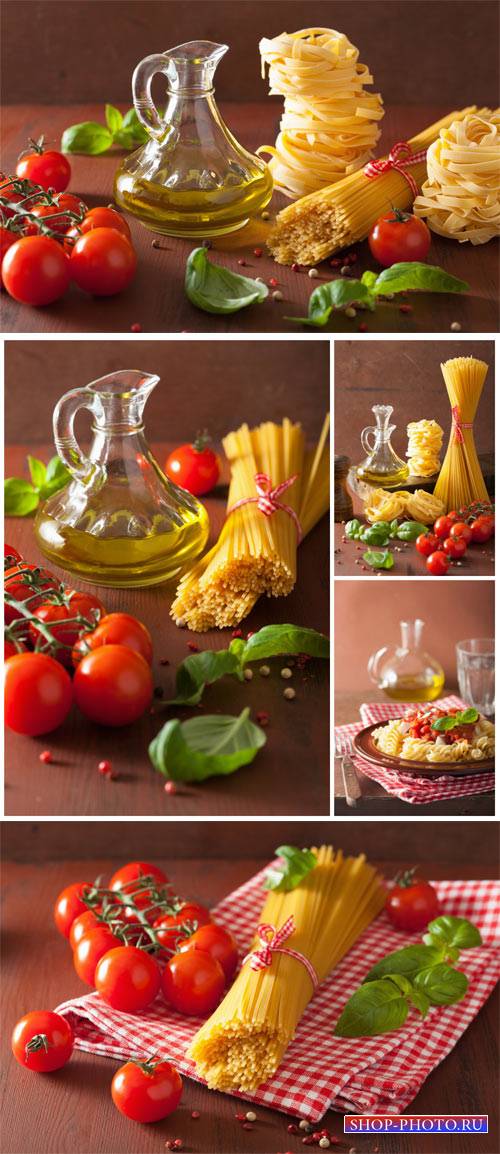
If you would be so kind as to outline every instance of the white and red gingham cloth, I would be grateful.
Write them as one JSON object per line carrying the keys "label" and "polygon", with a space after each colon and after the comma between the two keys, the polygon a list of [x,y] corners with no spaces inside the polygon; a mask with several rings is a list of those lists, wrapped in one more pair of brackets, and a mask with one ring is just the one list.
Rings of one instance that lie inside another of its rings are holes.
{"label": "white and red gingham cloth", "polygon": [[[333,1037],[334,1026],[346,1002],[375,962],[388,952],[420,940],[420,935],[406,935],[392,928],[385,913],[380,914],[318,990],[299,1023],[295,1037],[274,1077],[252,1094],[236,1094],[240,1098],[317,1123],[329,1108],[355,1113],[384,1112],[399,1114],[409,1105],[434,1067],[445,1058],[491,993],[500,974],[500,949],[493,944],[498,933],[500,909],[500,886],[491,881],[450,881],[435,883],[445,913],[468,918],[480,928],[485,946],[462,952],[459,963],[471,982],[465,999],[453,1006],[432,1008],[424,1021],[413,1009],[404,1028],[375,1038],[344,1039]],[[202,1021],[181,1016],[167,1007],[160,997],[141,1015],[122,1014],[108,1007],[97,993],[67,1001],[57,1008],[74,1026],[77,1048],[113,1058],[117,1062],[155,1055],[173,1062],[182,1073],[200,1082],[193,1063],[183,1055]],[[254,935],[263,904],[262,871],[226,898],[212,911],[217,921],[233,931],[245,953]]]}
{"label": "white and red gingham cloth", "polygon": [[[495,787],[495,775],[493,771],[455,776],[442,775],[429,778],[398,771],[383,765],[377,765],[357,755],[352,757],[353,763],[361,773],[380,784],[386,792],[411,804],[427,804],[432,802],[465,797],[493,791]],[[337,739],[342,737],[352,739],[366,726],[377,723],[382,724],[388,721],[402,716],[408,708],[415,708],[415,703],[396,703],[374,702],[360,705],[360,721],[336,727],[334,732]],[[435,702],[439,708],[467,708],[466,704],[454,694]]]}

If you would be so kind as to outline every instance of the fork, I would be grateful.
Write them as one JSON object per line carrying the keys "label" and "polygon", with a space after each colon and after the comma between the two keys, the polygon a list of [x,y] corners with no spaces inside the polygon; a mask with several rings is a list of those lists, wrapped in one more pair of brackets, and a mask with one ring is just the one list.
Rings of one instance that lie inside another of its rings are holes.
{"label": "fork", "polygon": [[341,760],[341,770],[344,789],[347,805],[351,808],[355,808],[361,795],[361,790],[355,767],[352,761],[353,745],[352,738],[345,733],[335,734],[335,744],[336,754]]}

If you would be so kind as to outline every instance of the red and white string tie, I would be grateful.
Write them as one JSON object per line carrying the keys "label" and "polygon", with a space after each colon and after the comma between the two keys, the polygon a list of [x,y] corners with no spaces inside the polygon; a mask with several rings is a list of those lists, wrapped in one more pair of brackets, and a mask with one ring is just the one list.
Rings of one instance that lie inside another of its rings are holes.
{"label": "red and white string tie", "polygon": [[286,490],[292,486],[298,477],[297,473],[277,485],[273,486],[271,478],[266,473],[257,473],[254,478],[256,487],[256,495],[242,498],[229,508],[227,512],[227,517],[238,509],[255,502],[259,510],[265,517],[271,517],[278,511],[284,511],[293,521],[297,531],[297,540],[299,544],[303,537],[300,522],[295,510],[289,505],[278,500]]}
{"label": "red and white string tie", "polygon": [[460,444],[464,444],[463,429],[472,429],[474,425],[470,422],[463,422],[461,418],[460,406],[456,405],[452,407],[452,415],[453,427],[456,439]]}
{"label": "red and white string tie", "polygon": [[409,143],[401,140],[393,146],[387,157],[371,161],[365,166],[363,171],[368,178],[375,178],[392,170],[399,172],[407,182],[415,198],[419,194],[419,188],[413,176],[409,170],[410,167],[425,160],[427,153],[427,149],[423,149],[417,152],[413,152]]}
{"label": "red and white string tie", "polygon": [[257,935],[261,943],[260,947],[250,953],[244,958],[243,963],[249,962],[251,970],[260,971],[271,966],[274,954],[282,954],[293,958],[305,967],[315,990],[319,984],[319,980],[313,965],[304,954],[283,945],[295,932],[295,924],[293,916],[290,916],[279,929],[269,923],[260,923],[257,928]]}

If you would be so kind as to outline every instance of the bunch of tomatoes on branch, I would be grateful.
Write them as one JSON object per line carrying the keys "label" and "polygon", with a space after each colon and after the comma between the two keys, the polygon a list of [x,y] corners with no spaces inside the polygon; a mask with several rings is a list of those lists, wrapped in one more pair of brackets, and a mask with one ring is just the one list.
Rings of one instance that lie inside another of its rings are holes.
{"label": "bunch of tomatoes on branch", "polygon": [[[216,1008],[238,965],[238,945],[228,930],[214,922],[208,909],[199,903],[178,897],[163,870],[147,862],[129,862],[114,874],[106,886],[102,881],[70,883],[58,896],[54,909],[55,925],[72,947],[75,970],[81,980],[96,991],[113,1010],[134,1014],[145,1011],[159,997],[174,1010],[186,1016],[207,1017]],[[148,1058],[142,1062],[129,1062],[114,1075],[111,1091],[116,1107],[129,1117],[142,1122],[158,1121],[176,1109],[182,1094],[182,1079],[170,1062]],[[62,1015],[49,1011],[29,1013],[16,1024],[12,1038],[13,1053],[20,1064],[32,1070],[45,1073],[62,1067],[70,1059],[75,1041],[71,1025]]]}
{"label": "bunch of tomatoes on branch", "polygon": [[48,305],[60,299],[73,282],[85,292],[98,296],[110,296],[125,291],[135,275],[137,260],[127,221],[113,206],[100,206],[89,209],[80,197],[66,190],[71,176],[71,166],[63,154],[53,150],[45,151],[42,138],[37,142],[31,141],[29,150],[20,157],[13,176],[0,173],[0,242],[1,282],[10,296],[21,303],[36,306]]}
{"label": "bunch of tomatoes on branch", "polygon": [[150,633],[138,619],[127,613],[107,613],[104,604],[95,595],[62,585],[49,570],[24,561],[14,548],[6,543],[4,589],[5,722],[10,729],[20,734],[36,736],[51,732],[63,724],[74,702],[87,719],[106,726],[118,727],[135,722],[151,705],[153,694],[152,660],[153,648]]}

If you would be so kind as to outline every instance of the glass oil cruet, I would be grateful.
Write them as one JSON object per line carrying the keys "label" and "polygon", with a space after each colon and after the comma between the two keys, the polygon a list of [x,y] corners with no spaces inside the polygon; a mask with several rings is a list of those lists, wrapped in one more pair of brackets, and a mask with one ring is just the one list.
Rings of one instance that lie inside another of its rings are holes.
{"label": "glass oil cruet", "polygon": [[383,647],[371,656],[368,663],[368,672],[372,680],[391,699],[404,702],[423,702],[432,701],[439,697],[444,685],[445,677],[444,670],[438,661],[422,648],[422,632],[425,624],[423,620],[417,619],[413,621],[400,621],[401,644]]}
{"label": "glass oil cruet", "polygon": [[[48,499],[37,514],[35,531],[40,548],[48,559],[82,578],[100,585],[127,587],[151,585],[174,578],[201,552],[207,540],[209,525],[205,508],[196,498],[167,479],[150,451],[144,435],[143,412],[146,401],[159,380],[158,376],[133,370],[112,373],[64,395],[54,409],[53,425],[56,450],[72,476],[65,488]],[[73,428],[76,415],[82,408],[91,411],[93,440],[88,457],[84,455],[75,437]]]}
{"label": "glass oil cruet", "polygon": [[[203,41],[193,41],[145,58],[133,73],[132,88],[135,109],[150,138],[147,143],[123,162],[115,177],[115,199],[121,207],[135,216],[148,228],[167,235],[205,238],[229,233],[243,226],[249,218],[268,203],[272,194],[272,178],[266,163],[248,152],[237,142],[223,122],[214,99],[213,77],[219,62],[228,49],[227,45]],[[152,79],[158,73],[165,75],[168,85],[166,110],[163,119],[154,103],[151,94]]]}
{"label": "glass oil cruet", "polygon": [[383,485],[396,484],[405,480],[409,474],[408,464],[397,455],[391,444],[391,436],[397,426],[389,423],[393,412],[393,407],[389,405],[373,405],[372,410],[375,417],[375,425],[364,428],[361,433],[361,443],[367,456],[356,469],[357,476],[362,479]]}

